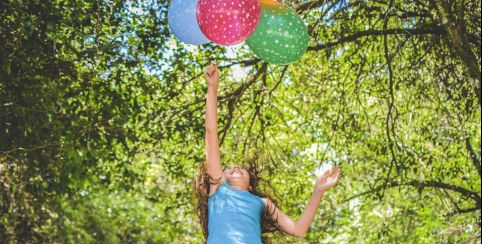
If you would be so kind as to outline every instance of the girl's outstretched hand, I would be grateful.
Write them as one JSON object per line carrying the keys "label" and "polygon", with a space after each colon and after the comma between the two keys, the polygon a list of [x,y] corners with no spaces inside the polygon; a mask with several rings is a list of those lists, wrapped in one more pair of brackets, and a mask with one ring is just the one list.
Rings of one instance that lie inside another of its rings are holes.
{"label": "girl's outstretched hand", "polygon": [[206,69],[204,73],[204,77],[208,83],[208,86],[216,86],[218,85],[219,77],[219,71],[215,62],[212,62]]}
{"label": "girl's outstretched hand", "polygon": [[322,177],[319,178],[316,183],[316,191],[320,193],[324,193],[325,192],[336,184],[339,178],[340,174],[340,170],[339,166],[334,166],[331,170],[327,170]]}

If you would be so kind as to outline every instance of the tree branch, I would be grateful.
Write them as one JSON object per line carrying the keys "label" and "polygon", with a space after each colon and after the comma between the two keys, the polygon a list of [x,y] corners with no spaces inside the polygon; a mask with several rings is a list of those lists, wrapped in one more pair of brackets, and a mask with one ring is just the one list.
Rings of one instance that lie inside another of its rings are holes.
{"label": "tree branch", "polygon": [[[389,97],[387,98],[388,102],[388,109],[387,116],[385,121],[387,140],[388,138],[388,144],[390,151],[391,157],[389,169],[385,181],[383,191],[379,198],[383,198],[387,184],[388,180],[390,179],[390,175],[393,167],[395,165],[398,172],[397,159],[396,154],[394,150],[394,143],[392,139],[391,133],[391,129],[393,130],[394,125],[390,128],[391,123],[389,123],[394,121],[392,112],[394,108],[394,104],[395,100],[394,95],[394,81],[390,55],[389,56],[388,38],[386,34],[383,37],[384,54],[387,65],[388,70],[389,84]],[[385,31],[388,23],[388,18],[385,18],[385,22],[383,27]]]}
{"label": "tree branch", "polygon": [[309,10],[314,9],[320,7],[326,3],[328,1],[322,0],[316,0],[308,2],[307,2],[298,6],[295,10],[298,14],[299,13]]}
{"label": "tree branch", "polygon": [[457,210],[450,213],[444,215],[445,217],[452,216],[458,214],[473,212],[481,209],[477,207],[471,207],[473,208],[461,209]]}
{"label": "tree branch", "polygon": [[348,36],[342,37],[326,43],[321,43],[315,46],[309,47],[308,48],[309,51],[316,51],[330,48],[334,46],[348,42],[351,42],[363,37],[369,36],[392,35],[423,35],[428,34],[441,35],[446,34],[442,27],[433,26],[429,28],[411,29],[402,29],[396,28],[398,29],[374,30],[367,30],[358,32]]}
{"label": "tree branch", "polygon": [[[423,181],[413,180],[406,182],[399,182],[391,180],[387,182],[387,188],[390,188],[400,186],[410,186],[422,189],[426,187],[431,188],[437,188],[450,190],[461,194],[476,201],[476,206],[474,207],[481,210],[481,198],[476,191],[474,192],[459,186],[457,186],[441,182],[433,181]],[[363,192],[347,198],[341,202],[346,202],[358,197],[382,190],[385,186],[381,185],[372,189],[368,191]]]}
{"label": "tree branch", "polygon": [[464,3],[459,3],[458,9],[460,17],[458,21],[455,17],[456,13],[450,11],[451,7],[449,2],[441,0],[433,1],[433,2],[437,12],[439,20],[448,35],[448,42],[453,48],[466,68],[470,77],[475,81],[473,88],[478,98],[479,106],[482,106],[481,84],[481,72],[480,65],[476,56],[472,50],[469,44],[470,41],[467,34],[463,27],[465,24],[463,16],[464,14]]}
{"label": "tree branch", "polygon": [[478,160],[477,155],[474,150],[472,146],[471,147],[470,139],[468,138],[466,138],[465,141],[466,146],[473,164],[477,170],[480,177],[481,175],[482,177],[481,170],[481,163],[479,159]]}
{"label": "tree branch", "polygon": [[228,100],[228,107],[229,111],[228,116],[228,121],[220,132],[222,134],[220,142],[220,146],[222,144],[227,133],[227,131],[231,123],[232,119],[232,115],[234,111],[234,106],[235,104],[249,87],[250,86],[255,83],[259,76],[266,72],[267,67],[268,63],[264,62],[263,63],[261,67],[253,77],[246,83],[241,85],[234,91],[228,94],[219,97],[219,100],[224,100],[224,99]]}

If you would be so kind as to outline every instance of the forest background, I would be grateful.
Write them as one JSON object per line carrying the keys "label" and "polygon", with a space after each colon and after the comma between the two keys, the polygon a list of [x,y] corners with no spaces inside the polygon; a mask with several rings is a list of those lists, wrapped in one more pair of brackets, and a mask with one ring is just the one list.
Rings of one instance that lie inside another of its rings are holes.
{"label": "forest background", "polygon": [[257,58],[245,44],[228,47],[211,44],[196,46],[180,42],[169,30],[167,20],[168,1],[117,1],[113,0],[73,1],[0,1],[0,242],[88,243],[92,242],[199,243],[203,235],[193,214],[191,183],[198,164],[204,160],[204,116],[207,85],[201,74],[211,60],[217,60],[221,68],[218,121],[223,164],[235,164],[258,149],[264,149],[268,158],[265,175],[283,198],[280,207],[294,218],[299,217],[312,192],[317,175],[331,165],[340,165],[343,173],[338,184],[325,195],[308,234],[300,240],[287,236],[274,237],[277,242],[328,243],[378,242],[387,243],[480,242],[481,228],[481,122],[480,63],[481,1],[448,0],[342,1],[320,0],[282,2],[297,11],[307,25],[310,37],[308,50],[300,60],[290,65],[270,65]]}

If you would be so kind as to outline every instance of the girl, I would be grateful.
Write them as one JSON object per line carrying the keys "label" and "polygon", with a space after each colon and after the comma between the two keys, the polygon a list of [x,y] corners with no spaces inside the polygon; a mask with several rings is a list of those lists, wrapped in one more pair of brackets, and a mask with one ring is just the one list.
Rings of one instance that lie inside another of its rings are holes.
{"label": "girl", "polygon": [[261,181],[259,169],[255,164],[257,158],[247,160],[249,166],[245,167],[233,165],[223,169],[221,165],[217,129],[217,94],[219,75],[219,70],[214,62],[205,70],[204,76],[208,84],[206,117],[205,128],[206,126],[205,140],[206,162],[200,165],[200,173],[195,184],[198,196],[197,209],[203,230],[204,236],[209,244],[250,243],[248,244],[261,243],[265,240],[261,234],[267,232],[282,231],[292,236],[303,237],[307,231],[314,217],[321,199],[326,191],[337,183],[341,171],[337,165],[317,181],[311,198],[306,208],[299,219],[295,221],[280,210],[275,199],[259,191],[258,185]]}

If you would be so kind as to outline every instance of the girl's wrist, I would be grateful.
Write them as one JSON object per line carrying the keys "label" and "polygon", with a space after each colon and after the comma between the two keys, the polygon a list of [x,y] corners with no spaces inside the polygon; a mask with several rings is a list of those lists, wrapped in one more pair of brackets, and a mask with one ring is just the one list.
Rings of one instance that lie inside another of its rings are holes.
{"label": "girl's wrist", "polygon": [[313,195],[317,196],[322,197],[325,195],[326,191],[327,190],[323,190],[315,189],[315,192],[314,190]]}
{"label": "girl's wrist", "polygon": [[217,88],[218,86],[217,82],[216,84],[208,83],[208,87],[210,87]]}

